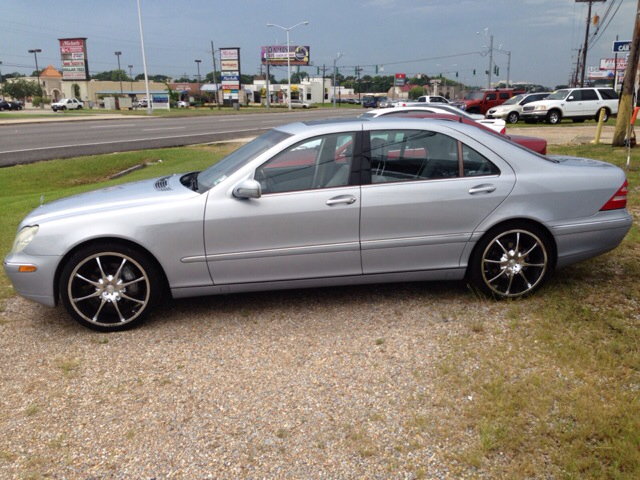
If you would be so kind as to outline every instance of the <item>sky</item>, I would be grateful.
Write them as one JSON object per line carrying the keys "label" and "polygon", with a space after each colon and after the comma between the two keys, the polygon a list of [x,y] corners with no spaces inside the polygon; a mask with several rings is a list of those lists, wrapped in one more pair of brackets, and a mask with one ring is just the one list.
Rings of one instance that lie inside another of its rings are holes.
{"label": "sky", "polygon": [[[374,75],[376,66],[381,75],[406,74],[444,75],[469,85],[486,86],[490,41],[493,36],[493,59],[499,69],[498,80],[506,80],[510,52],[510,80],[554,87],[568,83],[585,34],[587,6],[574,0],[232,0],[140,0],[147,69],[149,74],[197,77],[197,58],[202,77],[213,70],[211,48],[241,47],[241,74],[260,74],[260,47],[264,45],[286,45],[286,31],[266,24],[271,23],[288,28],[304,21],[310,22],[290,30],[290,45],[309,45],[312,66],[302,69],[313,76],[326,65],[328,73],[339,53],[344,54],[336,63],[344,76],[354,75],[355,67],[361,67],[363,75]],[[60,70],[58,38],[87,37],[87,55],[91,74],[118,69],[116,51],[121,51],[121,68],[128,73],[130,64],[134,76],[143,72],[136,0],[0,0],[3,21],[0,30],[0,72],[30,74],[35,69],[34,56],[27,51],[39,48],[38,65],[41,69],[50,64]],[[608,0],[603,3],[594,3],[593,12],[602,18],[609,11],[588,51],[587,66],[598,66],[601,58],[613,58],[612,44],[615,39],[631,40],[637,6],[635,0]],[[286,79],[286,66],[271,71],[277,79]]]}

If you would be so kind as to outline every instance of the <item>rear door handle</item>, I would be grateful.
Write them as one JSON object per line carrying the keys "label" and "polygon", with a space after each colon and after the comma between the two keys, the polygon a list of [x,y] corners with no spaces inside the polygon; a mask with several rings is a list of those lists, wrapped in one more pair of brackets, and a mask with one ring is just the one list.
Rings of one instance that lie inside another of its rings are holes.
{"label": "rear door handle", "polygon": [[356,198],[354,196],[350,195],[342,195],[340,196],[334,197],[326,201],[326,205],[332,206],[338,204],[352,204],[356,202]]}
{"label": "rear door handle", "polygon": [[490,193],[494,192],[497,188],[493,185],[489,184],[482,184],[484,185],[479,185],[474,187],[470,189],[468,193],[472,195],[474,194],[483,193]]}

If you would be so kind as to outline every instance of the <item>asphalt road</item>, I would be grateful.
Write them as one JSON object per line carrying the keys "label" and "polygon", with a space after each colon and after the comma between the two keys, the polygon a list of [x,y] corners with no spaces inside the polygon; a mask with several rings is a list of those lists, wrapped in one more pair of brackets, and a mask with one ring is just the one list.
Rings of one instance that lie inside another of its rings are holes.
{"label": "asphalt road", "polygon": [[284,123],[321,118],[357,116],[362,111],[353,109],[312,109],[310,110],[274,113],[246,114],[164,118],[124,116],[120,118],[106,120],[89,117],[85,120],[65,121],[64,116],[60,119],[43,118],[29,120],[26,124],[21,121],[4,122],[0,127],[0,167],[29,163],[37,161],[97,154],[204,143],[254,136]]}

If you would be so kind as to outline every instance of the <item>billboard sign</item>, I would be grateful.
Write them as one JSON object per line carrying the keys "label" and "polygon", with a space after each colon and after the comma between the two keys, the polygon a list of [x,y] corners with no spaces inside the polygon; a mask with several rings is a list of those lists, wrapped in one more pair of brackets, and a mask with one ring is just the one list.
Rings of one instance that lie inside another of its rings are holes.
{"label": "billboard sign", "polygon": [[397,86],[404,86],[406,82],[406,74],[402,73],[396,73],[395,76],[394,85]]}
{"label": "billboard sign", "polygon": [[309,46],[303,46],[286,45],[282,46],[261,46],[261,59],[262,65],[268,63],[275,66],[285,66],[288,64],[296,66],[308,66],[310,59],[310,50]]}
{"label": "billboard sign", "polygon": [[599,68],[601,70],[623,70],[627,68],[628,62],[628,58],[620,58],[616,59],[612,58],[601,58]]}
{"label": "billboard sign", "polygon": [[85,80],[89,80],[89,72],[86,48],[86,38],[64,38],[59,40],[59,49],[61,58],[62,74],[62,79],[68,81]]}

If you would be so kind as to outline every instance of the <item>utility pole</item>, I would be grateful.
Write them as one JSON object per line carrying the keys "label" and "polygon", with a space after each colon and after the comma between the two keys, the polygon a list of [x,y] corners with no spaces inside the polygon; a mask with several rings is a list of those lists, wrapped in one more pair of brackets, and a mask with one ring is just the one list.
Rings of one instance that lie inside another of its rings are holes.
{"label": "utility pole", "polygon": [[632,42],[630,46],[629,60],[624,78],[618,112],[615,131],[612,146],[624,146],[625,139],[630,130],[630,123],[633,107],[634,90],[638,66],[640,50],[640,0],[638,0],[636,16]]}
{"label": "utility pole", "polygon": [[584,43],[582,50],[582,62],[581,69],[580,86],[585,86],[585,73],[587,68],[586,66],[588,47],[589,27],[590,29],[592,7],[593,3],[603,3],[607,0],[575,0],[576,3],[588,3],[588,11],[586,21],[586,25]]}
{"label": "utility pole", "polygon": [[220,108],[220,104],[218,98],[218,90],[216,65],[216,61],[214,45],[213,41],[211,41],[211,51],[212,55],[213,71],[213,82],[215,90],[214,91],[214,95],[216,100],[216,104],[219,111]]}

